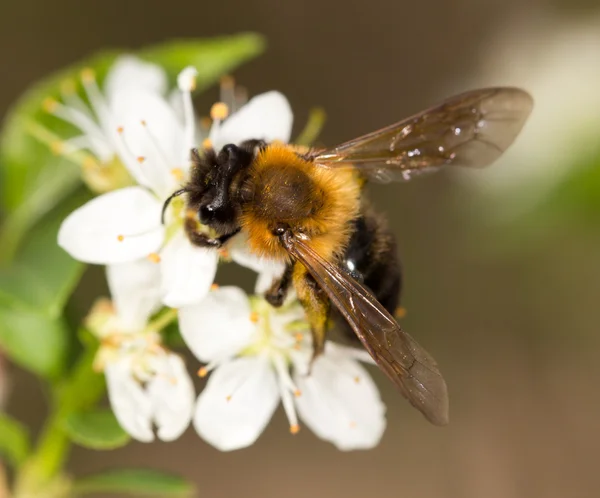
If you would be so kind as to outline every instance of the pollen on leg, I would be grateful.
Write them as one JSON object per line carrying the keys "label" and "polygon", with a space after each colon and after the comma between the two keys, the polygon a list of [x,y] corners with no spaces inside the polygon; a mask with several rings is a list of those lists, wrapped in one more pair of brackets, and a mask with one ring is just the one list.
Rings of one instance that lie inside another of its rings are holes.
{"label": "pollen on leg", "polygon": [[213,120],[219,120],[219,121],[224,119],[228,116],[229,112],[229,108],[224,102],[218,102],[212,105],[210,112],[210,115]]}
{"label": "pollen on leg", "polygon": [[290,433],[293,435],[297,434],[300,430],[300,428],[299,424],[294,424],[290,426]]}
{"label": "pollen on leg", "polygon": [[150,253],[147,257],[148,260],[154,263],[159,263],[161,260],[160,256],[156,253]]}

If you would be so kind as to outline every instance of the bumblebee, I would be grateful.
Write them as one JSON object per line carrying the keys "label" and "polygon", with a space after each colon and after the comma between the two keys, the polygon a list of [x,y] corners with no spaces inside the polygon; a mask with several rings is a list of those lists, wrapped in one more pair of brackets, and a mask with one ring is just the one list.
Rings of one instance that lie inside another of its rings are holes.
{"label": "bumblebee", "polygon": [[[401,275],[394,238],[380,218],[364,201],[362,193],[366,181],[386,182],[411,180],[414,176],[452,166],[483,167],[497,159],[516,138],[532,109],[533,101],[529,94],[517,88],[500,87],[471,91],[454,97],[437,106],[380,130],[326,150],[300,150],[293,146],[266,142],[260,139],[226,145],[220,150],[192,151],[193,167],[190,182],[167,199],[165,208],[173,197],[186,193],[189,216],[185,218],[185,230],[192,243],[202,247],[221,247],[238,232],[245,233],[250,249],[257,255],[286,262],[285,271],[265,295],[272,306],[281,306],[292,284],[310,322],[315,357],[322,352],[327,331],[331,304],[345,320],[381,369],[407,399],[433,424],[448,424],[448,397],[446,384],[435,361],[412,337],[402,330],[393,317],[401,290]],[[202,225],[210,229],[209,233],[200,229]]]}

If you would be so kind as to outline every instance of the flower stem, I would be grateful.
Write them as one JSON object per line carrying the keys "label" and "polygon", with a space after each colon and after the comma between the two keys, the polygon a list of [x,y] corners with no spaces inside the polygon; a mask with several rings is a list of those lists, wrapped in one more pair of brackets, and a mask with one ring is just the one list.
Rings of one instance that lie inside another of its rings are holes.
{"label": "flower stem", "polygon": [[177,319],[178,309],[170,308],[162,313],[154,320],[147,325],[147,330],[159,332],[166,327],[176,319]]}

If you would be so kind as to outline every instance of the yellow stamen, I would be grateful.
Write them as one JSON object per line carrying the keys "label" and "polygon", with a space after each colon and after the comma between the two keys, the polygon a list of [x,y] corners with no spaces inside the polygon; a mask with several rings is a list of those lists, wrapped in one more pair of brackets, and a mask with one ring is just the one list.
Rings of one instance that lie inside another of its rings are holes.
{"label": "yellow stamen", "polygon": [[235,81],[233,77],[229,75],[223,75],[225,76],[221,77],[220,84],[222,88],[228,88],[226,89],[233,88],[235,85]]}
{"label": "yellow stamen", "polygon": [[218,102],[212,105],[210,112],[210,115],[213,120],[222,120],[226,118],[229,114],[229,108],[224,102]]}
{"label": "yellow stamen", "polygon": [[148,260],[154,263],[159,263],[161,260],[160,256],[156,253],[152,253],[147,256],[147,258]]}
{"label": "yellow stamen", "polygon": [[90,83],[94,81],[95,79],[95,73],[93,69],[89,68],[86,68],[81,71],[81,78],[84,83]]}
{"label": "yellow stamen", "polygon": [[304,336],[302,333],[296,333],[294,336],[295,340],[299,342],[302,341],[302,340]]}
{"label": "yellow stamen", "polygon": [[207,376],[208,372],[209,371],[205,368],[207,367],[202,367],[198,370],[197,375],[201,378],[203,378]]}
{"label": "yellow stamen", "polygon": [[299,397],[303,394],[302,393],[299,389],[296,389],[293,394],[294,394],[295,397]]}
{"label": "yellow stamen", "polygon": [[47,98],[43,100],[42,106],[44,110],[45,111],[49,113],[53,113],[56,109],[58,105],[58,102],[54,99],[50,97]]}
{"label": "yellow stamen", "polygon": [[50,148],[52,154],[57,155],[61,155],[64,151],[64,143],[60,141],[55,141],[51,143]]}
{"label": "yellow stamen", "polygon": [[117,238],[118,241],[120,242],[124,241],[125,238],[124,235],[118,235]]}
{"label": "yellow stamen", "polygon": [[360,381],[360,377],[358,376],[354,377],[355,384],[356,383],[358,384]]}
{"label": "yellow stamen", "polygon": [[218,289],[219,287],[220,286],[216,283],[213,283],[210,288],[212,292],[213,291],[214,291]]}
{"label": "yellow stamen", "polygon": [[172,168],[170,172],[175,179],[179,181],[183,180],[184,176],[184,173],[182,169],[180,168]]}
{"label": "yellow stamen", "polygon": [[99,165],[92,157],[88,156],[84,158],[83,163],[83,168],[86,170],[91,170],[97,168]]}
{"label": "yellow stamen", "polygon": [[210,128],[212,123],[212,119],[208,116],[205,116],[200,119],[200,126],[201,128],[206,130]]}
{"label": "yellow stamen", "polygon": [[229,396],[226,396],[226,400],[228,403],[231,399],[232,397],[231,395],[227,395]]}
{"label": "yellow stamen", "polygon": [[140,123],[142,126],[146,126],[147,124],[148,123],[144,120],[141,120]]}
{"label": "yellow stamen", "polygon": [[293,435],[297,434],[300,430],[300,426],[297,424],[295,424],[290,426],[290,433]]}
{"label": "yellow stamen", "polygon": [[352,421],[351,423],[350,421],[350,425],[349,423],[350,428],[355,428],[357,424],[355,423],[357,422]]}
{"label": "yellow stamen", "polygon": [[259,314],[256,312],[251,312],[250,317],[250,321],[254,323],[257,323],[259,320]]}
{"label": "yellow stamen", "polygon": [[145,162],[146,158],[143,156],[139,156],[136,158],[137,162],[141,164]]}
{"label": "yellow stamen", "polygon": [[407,312],[406,308],[405,308],[401,306],[396,309],[394,314],[396,318],[403,318],[406,316]]}
{"label": "yellow stamen", "polygon": [[119,126],[118,128],[117,126],[117,131],[120,135],[121,134],[124,132],[124,128],[123,126]]}
{"label": "yellow stamen", "polygon": [[202,148],[204,149],[208,149],[212,148],[212,143],[210,139],[207,138],[203,140],[202,144]]}

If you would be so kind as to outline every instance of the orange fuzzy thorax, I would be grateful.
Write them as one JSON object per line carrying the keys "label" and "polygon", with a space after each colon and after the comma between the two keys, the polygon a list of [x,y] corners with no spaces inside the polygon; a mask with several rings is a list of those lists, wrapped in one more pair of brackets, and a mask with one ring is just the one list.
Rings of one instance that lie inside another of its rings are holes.
{"label": "orange fuzzy thorax", "polygon": [[251,250],[258,255],[283,260],[289,257],[272,231],[278,223],[287,223],[294,233],[304,233],[310,241],[310,246],[326,259],[331,259],[345,249],[350,236],[350,222],[358,216],[360,203],[360,187],[352,169],[326,168],[298,156],[291,146],[272,144],[261,151],[250,167],[249,177],[253,191],[253,201],[244,206],[241,218],[242,229],[247,233]]}

